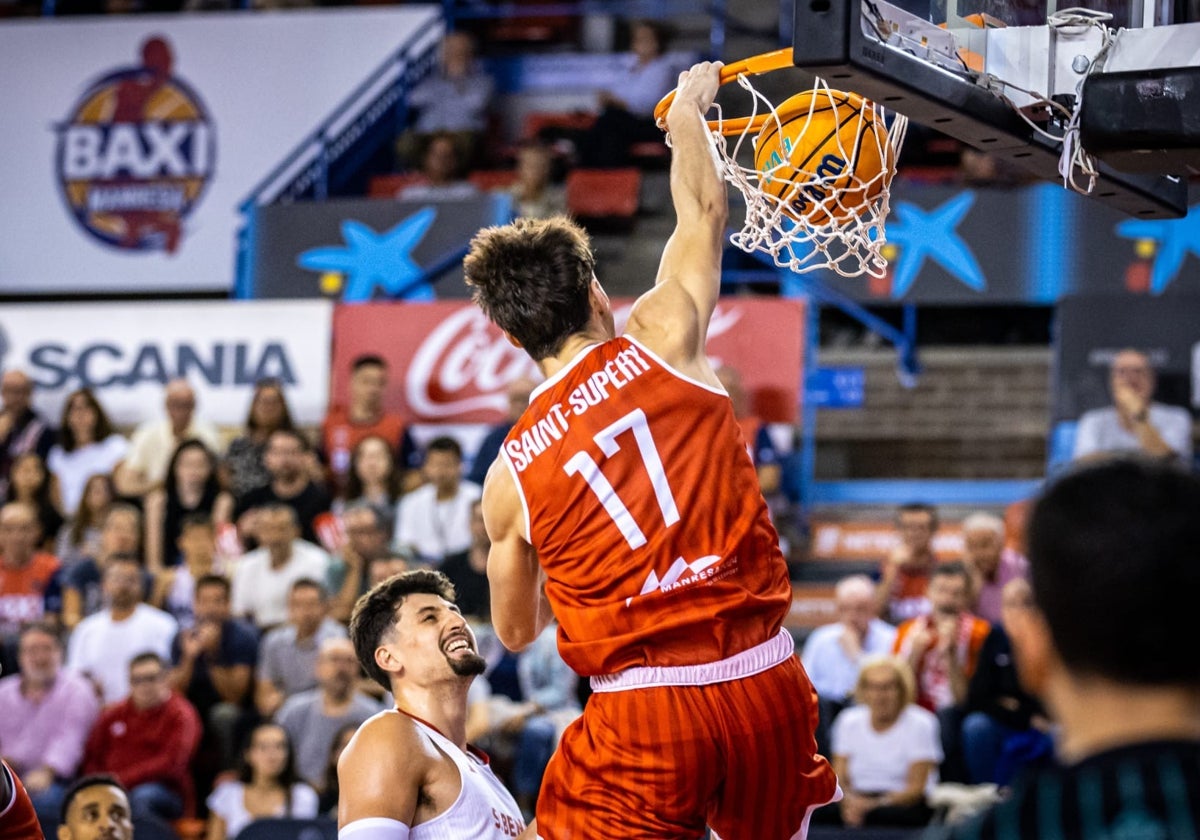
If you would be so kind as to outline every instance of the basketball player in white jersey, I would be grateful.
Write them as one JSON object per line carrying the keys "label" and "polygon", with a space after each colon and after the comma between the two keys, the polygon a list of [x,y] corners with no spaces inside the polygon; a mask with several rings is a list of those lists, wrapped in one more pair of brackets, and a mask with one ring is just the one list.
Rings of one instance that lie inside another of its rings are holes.
{"label": "basketball player in white jersey", "polygon": [[399,574],[377,585],[357,602],[349,625],[358,658],[369,675],[395,696],[395,708],[379,713],[362,724],[338,762],[340,796],[338,808],[339,840],[488,840],[517,837],[534,840],[535,827],[526,828],[515,800],[489,768],[486,755],[466,745],[467,693],[472,680],[484,671],[485,663],[477,651],[474,635],[454,603],[454,587],[441,572],[418,570]]}

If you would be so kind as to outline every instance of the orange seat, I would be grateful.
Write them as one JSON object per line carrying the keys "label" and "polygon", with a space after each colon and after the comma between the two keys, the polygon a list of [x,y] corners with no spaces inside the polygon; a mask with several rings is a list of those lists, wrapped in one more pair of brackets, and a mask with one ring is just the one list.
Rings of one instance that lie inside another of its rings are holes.
{"label": "orange seat", "polygon": [[507,170],[479,170],[471,172],[468,176],[469,181],[482,191],[500,190],[511,186],[517,180],[517,174],[515,170],[509,169]]}
{"label": "orange seat", "polygon": [[526,114],[523,121],[522,137],[527,140],[536,139],[544,128],[555,128],[576,131],[584,131],[592,127],[595,121],[595,115],[587,112],[554,112],[534,111]]}
{"label": "orange seat", "polygon": [[623,219],[632,220],[638,209],[641,174],[637,168],[616,169],[576,169],[569,173],[566,182],[566,197],[568,211],[576,217],[594,219]]}

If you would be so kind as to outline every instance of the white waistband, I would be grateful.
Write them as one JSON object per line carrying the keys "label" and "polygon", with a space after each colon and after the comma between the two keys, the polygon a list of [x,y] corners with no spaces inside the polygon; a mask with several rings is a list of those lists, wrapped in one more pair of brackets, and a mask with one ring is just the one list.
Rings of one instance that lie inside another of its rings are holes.
{"label": "white waistband", "polygon": [[611,675],[593,676],[590,681],[593,692],[612,692],[656,686],[691,686],[712,684],[750,676],[759,673],[784,662],[795,653],[794,639],[786,629],[781,629],[777,636],[744,651],[719,661],[697,665],[632,667]]}

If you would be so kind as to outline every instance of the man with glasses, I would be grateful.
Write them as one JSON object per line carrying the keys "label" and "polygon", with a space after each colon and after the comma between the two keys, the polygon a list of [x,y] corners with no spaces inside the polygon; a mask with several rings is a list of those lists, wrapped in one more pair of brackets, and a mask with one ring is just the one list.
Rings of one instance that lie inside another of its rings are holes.
{"label": "man with glasses", "polygon": [[133,818],[154,817],[169,821],[180,817],[192,795],[189,765],[198,745],[201,732],[200,719],[193,707],[169,687],[166,660],[154,653],[144,653],[134,657],[129,667],[130,692],[128,697],[105,710],[94,725],[85,749],[84,773],[112,773],[128,790]]}
{"label": "man with glasses", "polygon": [[1108,454],[1139,452],[1150,457],[1168,459],[1177,458],[1189,463],[1192,455],[1192,418],[1186,409],[1153,402],[1156,378],[1148,356],[1136,350],[1126,348],[1114,356],[1110,370],[1110,389],[1113,400],[1113,406],[1086,412],[1079,420],[1074,453],[1074,459],[1092,458]]}

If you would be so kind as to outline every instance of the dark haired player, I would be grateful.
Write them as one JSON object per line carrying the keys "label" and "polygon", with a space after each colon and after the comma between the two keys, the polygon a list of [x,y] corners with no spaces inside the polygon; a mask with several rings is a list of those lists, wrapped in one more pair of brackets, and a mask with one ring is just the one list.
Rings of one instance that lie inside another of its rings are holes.
{"label": "dark haired player", "polygon": [[368,675],[395,696],[395,708],[378,714],[363,723],[343,753],[338,763],[340,840],[441,840],[534,837],[532,825],[527,831],[517,804],[489,767],[487,756],[466,744],[467,693],[472,680],[484,671],[485,663],[477,651],[474,635],[454,603],[454,587],[440,571],[416,570],[390,577],[358,600],[351,618],[350,633],[359,660]]}

